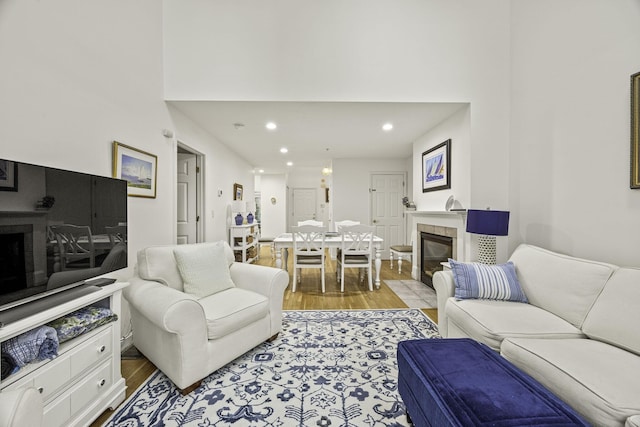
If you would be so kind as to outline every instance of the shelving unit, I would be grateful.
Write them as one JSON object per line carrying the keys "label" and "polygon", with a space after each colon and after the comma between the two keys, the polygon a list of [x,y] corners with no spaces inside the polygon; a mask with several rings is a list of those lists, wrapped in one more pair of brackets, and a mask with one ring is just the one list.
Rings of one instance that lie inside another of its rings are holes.
{"label": "shelving unit", "polygon": [[234,251],[235,257],[237,262],[246,262],[251,263],[257,258],[258,254],[259,226],[256,222],[251,224],[233,225],[229,227],[229,244]]}
{"label": "shelving unit", "polygon": [[122,290],[129,284],[121,282],[99,288],[91,292],[12,322],[0,328],[0,342],[4,341],[57,319],[84,307],[95,306],[108,308],[118,316],[118,320],[104,325],[61,344],[58,349],[58,356],[53,359],[28,364],[12,375],[0,378],[0,391],[13,390],[25,387],[35,387],[41,394],[44,405],[44,418],[47,426],[83,426],[89,424],[108,408],[115,408],[124,400],[126,387],[124,379],[121,374],[120,347],[120,323]]}

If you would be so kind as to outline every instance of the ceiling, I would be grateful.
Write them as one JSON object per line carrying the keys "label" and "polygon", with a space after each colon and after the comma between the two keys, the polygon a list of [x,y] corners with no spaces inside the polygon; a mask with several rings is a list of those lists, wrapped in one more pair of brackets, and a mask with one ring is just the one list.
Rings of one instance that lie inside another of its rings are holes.
{"label": "ceiling", "polygon": [[[171,101],[172,105],[247,161],[258,171],[262,169],[266,173],[284,173],[303,168],[321,168],[330,165],[331,158],[407,158],[411,156],[413,142],[467,104],[461,103],[316,102]],[[393,123],[393,130],[386,132],[381,130],[384,123]],[[265,126],[269,121],[277,123],[277,130],[268,130]],[[281,146],[289,149],[285,155],[280,152]],[[287,161],[293,162],[293,166],[286,166]]]}

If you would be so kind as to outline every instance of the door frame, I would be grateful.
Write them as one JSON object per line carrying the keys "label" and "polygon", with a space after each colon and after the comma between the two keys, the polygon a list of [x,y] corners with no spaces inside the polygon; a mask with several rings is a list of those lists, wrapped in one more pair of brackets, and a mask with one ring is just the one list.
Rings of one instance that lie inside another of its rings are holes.
{"label": "door frame", "polygon": [[[177,164],[178,153],[181,152],[195,155],[196,159],[196,166],[199,171],[196,175],[196,215],[198,219],[196,223],[196,243],[203,242],[204,240],[204,214],[203,198],[204,190],[204,154],[190,147],[186,144],[179,140],[176,142],[176,148],[175,163]],[[174,241],[177,241],[177,227],[175,218],[177,217],[177,178],[177,169],[174,176],[174,184],[176,188],[174,192],[175,201],[174,208]]]}
{"label": "door frame", "polygon": [[[408,196],[408,173],[405,171],[373,171],[369,173],[369,223],[374,226],[373,220],[373,177],[376,175],[401,175],[403,178],[403,197]],[[403,245],[407,240],[408,232],[407,221],[407,217],[406,210],[403,209],[402,216],[402,234],[401,239]],[[390,243],[388,247],[392,246]]]}

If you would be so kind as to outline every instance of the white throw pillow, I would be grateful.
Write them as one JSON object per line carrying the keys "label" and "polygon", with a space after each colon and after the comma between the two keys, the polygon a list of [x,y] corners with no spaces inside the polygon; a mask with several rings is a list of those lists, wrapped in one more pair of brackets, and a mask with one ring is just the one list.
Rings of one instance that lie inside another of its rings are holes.
{"label": "white throw pillow", "polygon": [[224,246],[218,244],[214,245],[208,244],[198,244],[180,246],[173,251],[180,274],[184,283],[184,292],[195,296],[199,299],[235,286],[231,278],[227,259]]}

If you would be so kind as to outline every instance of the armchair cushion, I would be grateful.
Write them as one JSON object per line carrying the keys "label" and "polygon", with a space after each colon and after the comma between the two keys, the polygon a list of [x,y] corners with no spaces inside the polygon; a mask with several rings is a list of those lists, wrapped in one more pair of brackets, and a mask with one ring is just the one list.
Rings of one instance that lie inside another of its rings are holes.
{"label": "armchair cushion", "polygon": [[229,268],[225,255],[225,249],[223,245],[214,245],[200,246],[185,245],[177,247],[173,250],[177,266],[183,281],[184,291],[199,298],[203,298],[230,288],[235,287],[230,275]]}
{"label": "armchair cushion", "polygon": [[264,296],[254,292],[239,288],[232,288],[213,294],[205,298],[200,299],[199,302],[203,307],[206,316],[208,339],[217,339],[225,336],[250,324],[267,316],[269,312],[269,300]]}

